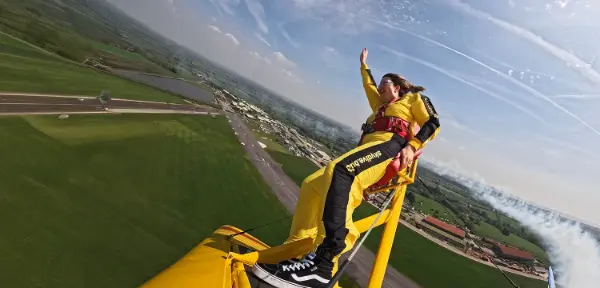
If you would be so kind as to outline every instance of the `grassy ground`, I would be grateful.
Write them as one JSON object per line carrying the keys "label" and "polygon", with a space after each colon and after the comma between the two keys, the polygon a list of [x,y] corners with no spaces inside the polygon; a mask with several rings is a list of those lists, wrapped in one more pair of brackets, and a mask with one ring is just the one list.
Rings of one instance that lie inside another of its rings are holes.
{"label": "grassy ground", "polygon": [[[202,239],[222,224],[231,224],[245,229],[265,222],[265,210],[272,220],[287,215],[285,208],[280,204],[251,163],[243,158],[244,152],[224,118],[165,115],[129,115],[72,116],[66,120],[58,120],[55,116],[0,117],[0,223],[4,236],[0,241],[2,281],[5,287],[135,287],[180,258]],[[270,244],[281,243],[287,232],[289,223],[282,223],[252,232]]]}
{"label": "grassy ground", "polygon": [[[148,30],[139,23],[120,11],[100,1],[72,1],[68,0],[56,1],[34,0],[21,1],[17,0],[0,0],[0,30],[25,40],[52,53],[82,64],[87,59],[93,59],[111,67],[149,72],[167,75],[175,76],[175,61],[171,57],[174,43]],[[133,54],[127,50],[136,51]]]}
{"label": "grassy ground", "polygon": [[304,157],[300,157],[277,151],[267,150],[273,159],[281,165],[285,173],[295,182],[300,186],[303,180],[309,175],[313,173],[319,169],[314,163]]}
{"label": "grassy ground", "polygon": [[253,133],[257,139],[259,141],[267,146],[266,148],[269,150],[290,155],[292,155],[292,153],[286,148],[275,140],[273,136],[263,132],[257,131],[253,131]]}
{"label": "grassy ground", "polygon": [[534,254],[535,257],[541,261],[547,263],[549,262],[548,257],[544,250],[532,243],[514,234],[511,234],[508,236],[503,235],[502,232],[495,227],[488,224],[482,221],[479,225],[476,226],[476,230],[474,232],[478,235],[489,237],[503,242],[516,247],[529,251]]}
{"label": "grassy ground", "polygon": [[175,103],[184,103],[182,99],[175,95],[157,90],[156,89],[89,68],[76,65],[39,50],[13,38],[0,33],[0,83],[1,91],[40,93],[53,93],[71,95],[88,95],[92,96],[99,95],[102,90],[109,90],[114,98],[125,98],[138,100],[161,101]]}
{"label": "grassy ground", "polygon": [[[449,223],[456,225],[464,225],[463,221],[462,221],[451,211],[447,211],[441,203],[418,194],[415,194],[415,201],[414,208],[419,211],[446,221]],[[455,218],[459,222],[455,224]],[[433,214],[437,211],[437,216]],[[447,214],[450,213],[451,215]]]}
{"label": "grassy ground", "polygon": [[94,42],[94,46],[98,49],[127,59],[144,62],[150,62],[145,58],[139,54],[124,50],[114,46],[102,43],[96,42]]}
{"label": "grassy ground", "polygon": [[282,153],[291,154],[291,152],[281,144],[277,142],[277,136],[270,134],[262,132],[260,128],[261,122],[252,120],[247,120],[246,125],[250,128],[257,140],[266,145],[268,150],[281,152]]}
{"label": "grassy ground", "polygon": [[280,164],[285,173],[295,182],[300,186],[304,179],[315,171],[320,168],[307,158],[293,155],[290,151],[276,141],[274,136],[260,131],[259,126],[260,124],[256,121],[249,121],[248,125],[257,139],[259,141],[266,145],[266,150],[275,161]]}

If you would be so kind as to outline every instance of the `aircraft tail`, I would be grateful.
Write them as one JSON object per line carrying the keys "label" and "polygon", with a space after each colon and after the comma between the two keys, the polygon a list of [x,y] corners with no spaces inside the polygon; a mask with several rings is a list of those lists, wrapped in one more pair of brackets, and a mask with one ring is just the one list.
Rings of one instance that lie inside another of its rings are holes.
{"label": "aircraft tail", "polygon": [[553,272],[551,266],[549,266],[548,271],[548,288],[556,288],[554,278]]}

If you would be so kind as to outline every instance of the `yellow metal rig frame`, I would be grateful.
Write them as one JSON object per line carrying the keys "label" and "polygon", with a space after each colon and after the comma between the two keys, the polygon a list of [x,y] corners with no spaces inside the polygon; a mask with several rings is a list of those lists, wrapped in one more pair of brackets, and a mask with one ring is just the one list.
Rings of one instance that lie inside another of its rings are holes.
{"label": "yellow metal rig frame", "polygon": [[[368,195],[387,191],[392,192],[397,189],[391,202],[390,208],[383,211],[381,216],[373,226],[376,227],[385,224],[383,233],[381,237],[379,246],[371,272],[368,288],[381,287],[394,240],[407,188],[407,186],[413,183],[416,175],[416,169],[418,162],[416,158],[412,165],[406,169],[399,171],[397,179],[393,184],[391,180],[388,185],[365,191]],[[246,254],[241,254],[231,253],[230,256],[234,259],[251,266],[258,262],[265,263],[276,263],[280,261],[288,259],[294,255],[300,255],[309,250],[312,244],[313,239],[306,239],[306,241],[301,240],[291,243],[273,247],[266,250],[258,251]],[[360,233],[365,233],[377,218],[379,213],[377,213],[359,220],[354,223]]]}
{"label": "yellow metal rig frame", "polygon": [[[297,255],[303,255],[312,247],[313,239],[305,239],[277,246],[271,247],[240,229],[229,225],[223,225],[178,261],[145,283],[141,287],[147,288],[164,287],[177,287],[184,288],[191,287],[252,288],[244,265],[252,266],[258,262],[263,263],[276,263]],[[360,219],[354,223],[361,234],[365,233],[371,226],[375,227],[385,224],[368,283],[368,288],[378,288],[382,286],[385,273],[400,217],[402,207],[408,185],[414,183],[418,161],[418,157],[408,168],[399,171],[396,181],[391,181],[384,187],[372,189],[364,193],[371,194],[386,191],[396,191],[389,208],[383,211],[377,222],[373,224],[379,213]],[[243,253],[249,249],[254,252]],[[337,282],[335,287],[339,287]]]}

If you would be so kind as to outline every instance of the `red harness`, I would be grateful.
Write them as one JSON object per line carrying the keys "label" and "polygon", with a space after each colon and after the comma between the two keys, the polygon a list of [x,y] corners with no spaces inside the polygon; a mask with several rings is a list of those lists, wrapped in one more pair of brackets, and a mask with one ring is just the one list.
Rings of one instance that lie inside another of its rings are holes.
{"label": "red harness", "polygon": [[[389,105],[395,102],[399,98],[396,98],[389,103],[381,105],[376,114],[372,123],[365,123],[362,127],[363,132],[359,143],[361,143],[365,135],[377,131],[393,132],[406,139],[409,140],[410,123],[403,119],[396,117],[391,117],[385,116],[385,111]],[[388,165],[384,174],[378,181],[366,189],[371,190],[384,187],[389,184],[392,179],[397,176],[400,169],[400,151]],[[421,153],[421,150],[417,150],[415,154],[414,159],[418,158]],[[368,193],[363,193],[363,198],[368,201]]]}
{"label": "red harness", "polygon": [[395,98],[395,99],[385,104],[381,105],[376,114],[372,123],[364,123],[361,129],[363,132],[360,139],[361,144],[365,135],[371,133],[378,131],[392,132],[397,134],[402,137],[406,139],[409,134],[410,126],[409,122],[403,119],[397,117],[393,117],[385,116],[385,112],[387,108],[391,104],[395,102],[399,98]]}

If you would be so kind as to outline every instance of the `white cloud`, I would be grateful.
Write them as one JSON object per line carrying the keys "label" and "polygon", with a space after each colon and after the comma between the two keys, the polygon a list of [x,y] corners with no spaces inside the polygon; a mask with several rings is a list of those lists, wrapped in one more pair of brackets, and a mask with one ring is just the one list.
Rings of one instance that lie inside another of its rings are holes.
{"label": "white cloud", "polygon": [[395,25],[377,20],[368,20],[389,28],[396,30],[401,31],[432,44],[457,54],[493,72],[503,78],[513,83],[517,86],[529,92],[533,95],[547,102],[552,106],[560,110],[564,113],[570,116],[584,126],[590,131],[600,136],[600,132],[595,128],[577,115],[557,103],[550,98],[531,87],[499,71],[464,53],[450,47],[437,41],[413,32],[407,30]]}
{"label": "white cloud", "polygon": [[563,141],[554,137],[550,137],[542,135],[535,135],[532,140],[535,140],[534,145],[541,145],[539,146],[545,145],[556,148],[560,147],[569,150],[571,153],[568,154],[576,154],[585,155],[585,157],[589,157],[594,159],[594,161],[600,161],[600,154],[594,152],[579,146],[574,143],[568,142]]}
{"label": "white cloud", "polygon": [[273,63],[268,58],[261,55],[258,52],[254,51],[248,51],[249,54],[253,57],[260,60],[265,62],[265,63],[269,64]]}
{"label": "white cloud", "polygon": [[240,4],[240,0],[216,0],[218,5],[220,6],[222,10],[231,15],[234,15],[235,13],[233,10],[232,6],[236,6]]}
{"label": "white cloud", "polygon": [[323,49],[322,57],[324,62],[326,65],[328,67],[336,69],[343,69],[342,67],[344,66],[342,62],[343,60],[344,59],[336,49],[330,46],[325,46]]}
{"label": "white cloud", "polygon": [[324,48],[326,52],[327,53],[333,55],[338,55],[338,53],[336,49],[332,47],[328,46],[324,46],[326,47]]}
{"label": "white cloud", "polygon": [[272,58],[282,64],[286,66],[292,67],[296,67],[297,65],[296,63],[290,60],[281,52],[277,51],[272,53]]}
{"label": "white cloud", "polygon": [[[551,169],[560,171],[557,173],[544,169],[525,159],[522,155],[527,154],[531,151],[540,151],[548,148],[531,145],[526,148],[508,147],[504,144],[514,144],[509,141],[499,144],[499,149],[492,153],[488,149],[484,149],[479,145],[473,145],[465,150],[456,149],[465,142],[455,139],[449,139],[442,144],[435,140],[427,146],[426,150],[422,157],[426,162],[435,163],[438,167],[445,166],[459,173],[467,173],[464,171],[477,171],[477,178],[481,178],[484,174],[486,182],[497,187],[508,187],[519,197],[528,201],[532,201],[541,206],[549,207],[593,221],[598,222],[598,212],[592,208],[597,205],[598,197],[589,195],[591,180],[584,177],[578,177],[569,181],[560,181],[561,170],[570,169],[570,161],[558,161],[536,152],[537,157],[550,158],[546,160],[556,165],[545,165]],[[569,194],[569,201],[565,201],[565,191]]]}
{"label": "white cloud", "polygon": [[500,95],[483,88],[450,73],[444,69],[426,61],[413,56],[410,56],[398,51],[389,48],[384,46],[379,46],[383,49],[391,53],[418,63],[422,65],[426,66],[443,74],[462,83],[472,87],[484,93],[510,105],[519,110],[523,112],[542,123],[546,123],[546,121],[534,112],[513,101],[510,100]]}
{"label": "white cloud", "polygon": [[[170,6],[171,10],[174,14],[177,14],[177,6],[175,2],[175,0],[165,0],[167,1],[169,6]],[[176,17],[179,17],[179,15],[176,15]]]}
{"label": "white cloud", "polygon": [[325,23],[332,23],[337,25],[335,30],[344,33],[346,29],[354,31],[348,33],[357,33],[366,32],[374,29],[378,26],[383,26],[395,30],[402,31],[435,46],[446,49],[468,59],[473,62],[491,71],[520,88],[528,92],[574,119],[594,133],[600,136],[600,132],[594,127],[580,117],[540,92],[518,80],[511,77],[504,72],[501,72],[466,54],[439,42],[431,39],[421,34],[404,29],[405,25],[399,23],[419,23],[419,20],[415,20],[411,15],[418,15],[423,12],[411,1],[404,1],[392,4],[388,9],[384,9],[379,5],[373,5],[372,1],[366,0],[354,0],[350,1],[338,0],[293,0],[294,5],[301,10],[309,11],[312,17]]}
{"label": "white cloud", "polygon": [[[447,166],[443,163],[433,163],[428,166],[440,174],[449,176],[469,187],[478,198],[487,202],[497,209],[519,221],[522,225],[532,230],[544,240],[544,247],[552,261],[552,265],[560,276],[556,284],[560,287],[568,287],[589,288],[596,287],[600,280],[600,255],[600,245],[595,237],[585,230],[577,223],[560,219],[555,211],[546,208],[547,212],[540,211],[533,209],[519,197],[514,197],[510,195],[512,189],[503,189],[502,193],[498,193],[497,187],[490,187],[489,182],[483,179],[474,179],[467,175],[471,173],[459,172],[454,162]],[[594,219],[592,225],[599,225],[597,209],[584,196],[580,198],[570,194],[554,200],[562,201],[563,205],[567,205],[573,202],[579,202],[577,206],[571,208],[583,210]],[[562,212],[561,215],[580,221],[580,220]],[[568,201],[563,200],[568,196]],[[552,198],[548,194],[546,198]],[[535,206],[541,206],[538,202]]]}
{"label": "white cloud", "polygon": [[587,100],[596,99],[600,99],[600,95],[596,94],[566,94],[564,95],[556,95],[550,96],[551,98],[560,99],[580,100]]}
{"label": "white cloud", "polygon": [[474,52],[485,59],[494,63],[502,66],[508,69],[507,74],[508,76],[512,76],[516,73],[521,73],[518,71],[523,71],[530,74],[538,76],[546,77],[546,78],[555,82],[558,82],[565,87],[570,87],[573,89],[577,90],[581,89],[579,83],[559,78],[558,76],[553,74],[537,71],[533,71],[530,69],[516,66],[513,64],[509,64],[499,60],[497,57],[494,57],[487,52],[474,50]]}
{"label": "white cloud", "polygon": [[[454,136],[451,137],[457,137],[456,133],[464,132],[470,135],[473,139],[482,140],[492,143],[497,144],[501,143],[497,140],[485,135],[468,126],[465,124],[461,123],[450,115],[446,114],[444,115],[440,115],[440,122],[444,124],[442,125],[447,128],[443,129]],[[438,141],[437,137],[434,141]]]}
{"label": "white cloud", "polygon": [[225,38],[231,41],[235,46],[239,46],[240,44],[240,43],[232,34],[228,33],[224,34]]}
{"label": "white cloud", "polygon": [[278,23],[278,27],[281,33],[281,34],[288,43],[293,47],[297,49],[300,48],[300,44],[293,39],[284,28],[284,23],[280,23],[279,25]]}
{"label": "white cloud", "polygon": [[266,34],[268,33],[268,26],[266,23],[265,18],[265,14],[264,9],[262,5],[259,1],[255,0],[245,0],[246,5],[250,13],[254,18],[257,23],[258,28],[261,33]]}
{"label": "white cloud", "polygon": [[[229,33],[222,34],[225,38],[226,39],[235,46],[240,46],[240,42],[238,41],[236,37]],[[213,31],[219,34],[221,34],[223,33],[220,28],[214,25],[207,25],[208,28]]]}
{"label": "white cloud", "polygon": [[304,81],[289,70],[284,68],[281,68],[282,72],[295,82],[300,83],[304,83]]}
{"label": "white cloud", "polygon": [[381,7],[371,0],[354,0],[350,1],[344,0],[293,0],[294,6],[298,9],[305,11],[312,17],[322,21],[324,25],[329,25],[329,28],[334,29],[339,33],[350,34],[354,35],[373,30],[375,28],[372,23],[364,21],[364,19],[374,17],[387,19],[391,18],[398,22],[405,22],[401,15],[406,15],[402,13],[398,13],[399,9],[405,9],[409,14],[413,4],[409,1],[401,1],[385,4],[389,5],[388,9],[378,9]]}
{"label": "white cloud", "polygon": [[209,0],[210,2],[215,8],[221,17],[222,15],[223,17],[223,14],[221,10],[220,6],[216,1],[218,0]]}
{"label": "white cloud", "polygon": [[273,47],[272,46],[261,34],[257,33],[255,35],[257,39],[258,39],[267,46],[269,47]]}
{"label": "white cloud", "polygon": [[530,31],[516,25],[496,18],[490,14],[476,9],[458,0],[451,0],[447,2],[453,7],[460,11],[477,18],[487,20],[511,33],[539,46],[554,56],[564,61],[582,75],[594,82],[600,84],[600,73],[592,69],[591,65],[570,52],[563,49],[545,40],[540,36]]}
{"label": "white cloud", "polygon": [[212,30],[216,32],[221,33],[220,28],[214,25],[208,25],[208,27]]}

